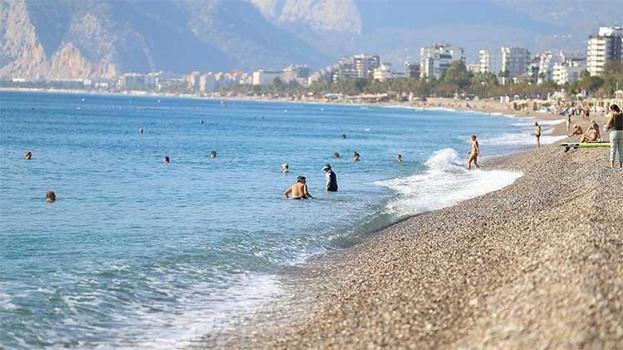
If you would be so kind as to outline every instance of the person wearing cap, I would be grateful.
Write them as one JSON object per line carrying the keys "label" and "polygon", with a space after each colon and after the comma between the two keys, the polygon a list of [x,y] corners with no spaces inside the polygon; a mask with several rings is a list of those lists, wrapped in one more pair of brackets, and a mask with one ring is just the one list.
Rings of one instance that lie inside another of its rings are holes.
{"label": "person wearing cap", "polygon": [[312,195],[309,193],[308,188],[306,182],[306,178],[303,176],[299,176],[296,183],[290,187],[285,191],[284,191],[283,195],[286,200],[290,198],[299,200],[304,199],[313,199]]}
{"label": "person wearing cap", "polygon": [[331,168],[330,164],[326,164],[323,168],[323,170],[325,173],[326,187],[326,191],[331,192],[337,192],[338,190],[337,178],[335,173]]}

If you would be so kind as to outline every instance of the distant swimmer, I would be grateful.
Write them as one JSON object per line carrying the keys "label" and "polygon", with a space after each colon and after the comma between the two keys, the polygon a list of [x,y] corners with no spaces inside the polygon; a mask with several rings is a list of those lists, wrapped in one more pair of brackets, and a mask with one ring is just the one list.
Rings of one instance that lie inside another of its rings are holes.
{"label": "distant swimmer", "polygon": [[289,164],[287,163],[283,163],[282,165],[281,163],[280,169],[281,173],[289,173]]}
{"label": "distant swimmer", "polygon": [[32,158],[32,152],[30,151],[28,151],[24,153],[24,159],[29,160]]}
{"label": "distant swimmer", "polygon": [[541,126],[536,122],[534,123],[535,127],[535,135],[536,139],[537,147],[540,147],[540,139],[542,131]]}
{"label": "distant swimmer", "polygon": [[323,170],[325,173],[325,179],[326,191],[331,192],[337,192],[338,190],[337,178],[335,173],[332,169],[330,164],[326,164],[323,168]]}
{"label": "distant swimmer", "polygon": [[338,159],[340,158],[340,154],[338,152],[334,152],[333,154],[333,158]]}
{"label": "distant swimmer", "polygon": [[291,198],[300,200],[301,199],[313,199],[312,195],[309,193],[308,188],[306,182],[306,178],[303,176],[299,176],[296,183],[286,190],[283,194],[284,198],[287,199]]}
{"label": "distant swimmer", "polygon": [[353,155],[353,161],[360,161],[360,154],[358,152],[354,152]]}
{"label": "distant swimmer", "polygon": [[51,203],[55,202],[56,200],[56,196],[54,192],[53,191],[49,191],[47,192],[46,193],[46,197],[45,195],[46,202]]}
{"label": "distant swimmer", "polygon": [[170,159],[168,155],[165,155],[163,158],[163,163],[164,165],[168,165],[170,163]]}
{"label": "distant swimmer", "polygon": [[402,160],[402,156],[401,154],[397,154],[396,156],[396,160],[399,162],[402,162],[403,158]]}
{"label": "distant swimmer", "polygon": [[144,128],[140,128],[139,131],[140,134],[143,134],[144,132]]}
{"label": "distant swimmer", "polygon": [[217,155],[216,151],[211,151],[209,155],[211,159],[212,157],[213,159],[217,157]]}
{"label": "distant swimmer", "polygon": [[479,166],[477,162],[477,159],[480,154],[479,144],[477,140],[477,136],[472,134],[471,139],[471,148],[469,154],[466,168],[468,169],[466,170],[471,170],[471,166],[472,162],[475,165],[476,169],[479,169]]}
{"label": "distant swimmer", "polygon": [[345,139],[347,138],[347,135],[346,134],[342,134],[342,138]]}
{"label": "distant swimmer", "polygon": [[203,124],[204,124],[204,120],[201,120],[200,123]]}

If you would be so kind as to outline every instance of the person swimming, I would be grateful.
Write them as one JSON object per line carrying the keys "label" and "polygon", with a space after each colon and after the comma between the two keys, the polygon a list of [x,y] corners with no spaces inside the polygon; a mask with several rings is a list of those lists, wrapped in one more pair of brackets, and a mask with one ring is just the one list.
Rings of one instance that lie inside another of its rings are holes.
{"label": "person swimming", "polygon": [[139,133],[142,134],[144,133],[144,128],[139,128]]}
{"label": "person swimming", "polygon": [[213,159],[217,157],[217,155],[216,151],[211,151],[209,155],[211,159],[212,157]]}
{"label": "person swimming", "polygon": [[31,151],[26,151],[24,154],[24,159],[29,160],[31,159],[33,154],[32,153]]}
{"label": "person swimming", "polygon": [[299,200],[304,199],[313,199],[313,196],[309,193],[307,184],[306,183],[306,178],[303,176],[298,176],[295,184],[290,187],[285,191],[284,191],[283,195],[286,200],[290,198]]}
{"label": "person swimming", "polygon": [[345,139],[347,138],[347,135],[346,134],[342,134],[342,138]]}
{"label": "person swimming", "polygon": [[326,191],[331,192],[337,192],[338,190],[337,178],[335,173],[332,169],[330,164],[326,164],[323,168],[323,170],[325,173],[325,178],[326,182],[325,185]]}
{"label": "person swimming", "polygon": [[396,156],[396,160],[399,162],[402,162],[402,156],[401,154],[397,154]]}
{"label": "person swimming", "polygon": [[55,202],[56,200],[56,196],[54,192],[55,191],[49,191],[47,192],[46,193],[46,197],[45,195],[46,202],[51,203]]}
{"label": "person swimming", "polygon": [[204,124],[204,120],[202,120],[201,119],[200,124]]}
{"label": "person swimming", "polygon": [[289,173],[289,164],[287,163],[283,163],[282,165],[281,163],[280,169],[281,173]]}
{"label": "person swimming", "polygon": [[353,161],[360,161],[360,155],[359,153],[355,151],[353,154]]}
{"label": "person swimming", "polygon": [[163,158],[163,163],[164,165],[168,165],[170,163],[170,159],[168,155],[165,155]]}
{"label": "person swimming", "polygon": [[472,162],[475,165],[476,169],[479,169],[479,166],[477,162],[477,159],[480,153],[479,144],[477,140],[477,136],[472,134],[471,139],[471,148],[469,154],[466,168],[468,169],[466,170],[471,170],[471,166]]}
{"label": "person swimming", "polygon": [[333,158],[338,159],[340,158],[340,154],[338,152],[334,152],[333,154]]}

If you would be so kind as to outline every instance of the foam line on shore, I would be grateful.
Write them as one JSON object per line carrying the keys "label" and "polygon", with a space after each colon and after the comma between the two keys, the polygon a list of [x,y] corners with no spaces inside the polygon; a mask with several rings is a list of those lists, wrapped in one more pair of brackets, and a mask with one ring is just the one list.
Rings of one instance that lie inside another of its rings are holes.
{"label": "foam line on shore", "polygon": [[376,184],[392,189],[397,193],[397,197],[386,205],[386,210],[395,215],[401,216],[413,215],[425,212],[436,210],[455,205],[465,200],[483,195],[503,188],[511,184],[524,174],[517,172],[494,170],[481,170],[467,171],[457,152],[449,148],[436,151],[425,163],[428,169],[423,173],[411,176],[376,182]]}

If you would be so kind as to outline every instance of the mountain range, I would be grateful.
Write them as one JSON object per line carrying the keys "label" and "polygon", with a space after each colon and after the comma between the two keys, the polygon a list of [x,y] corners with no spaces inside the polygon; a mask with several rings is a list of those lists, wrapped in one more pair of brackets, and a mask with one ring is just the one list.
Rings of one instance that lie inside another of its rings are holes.
{"label": "mountain range", "polygon": [[417,60],[420,46],[435,42],[448,42],[465,48],[468,58],[475,59],[478,48],[493,48],[505,45],[526,47],[533,51],[559,48],[583,54],[587,36],[596,30],[598,26],[623,22],[620,2],[563,0],[555,1],[528,1],[494,0],[468,1],[444,0],[436,1],[348,0],[0,0],[0,78],[8,77],[61,79],[78,78],[110,78],[122,72],[164,71],[174,73],[186,73],[192,71],[224,71],[233,69],[282,68],[289,64],[307,64],[313,68],[329,65],[341,56],[362,52],[380,54],[383,60],[397,64],[407,59]]}

